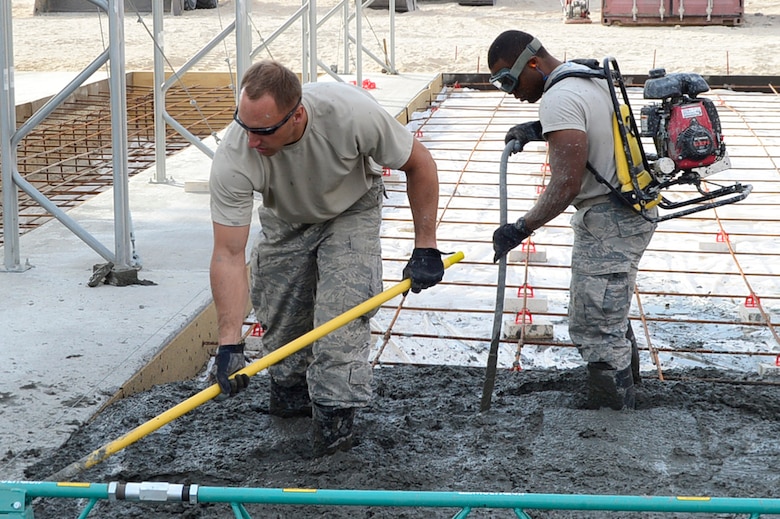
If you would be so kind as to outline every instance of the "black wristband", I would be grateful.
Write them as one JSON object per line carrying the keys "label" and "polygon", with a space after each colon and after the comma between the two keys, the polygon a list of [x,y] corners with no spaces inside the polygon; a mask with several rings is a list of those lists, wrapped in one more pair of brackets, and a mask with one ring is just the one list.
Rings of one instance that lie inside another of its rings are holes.
{"label": "black wristband", "polygon": [[533,234],[533,231],[529,230],[527,226],[524,217],[521,217],[517,219],[517,220],[514,224],[515,228],[520,231],[520,232],[529,236]]}
{"label": "black wristband", "polygon": [[222,345],[218,346],[218,351],[230,353],[243,353],[245,346],[245,342],[241,342],[236,344]]}
{"label": "black wristband", "polygon": [[435,248],[413,248],[413,255],[420,257],[439,257],[444,253]]}

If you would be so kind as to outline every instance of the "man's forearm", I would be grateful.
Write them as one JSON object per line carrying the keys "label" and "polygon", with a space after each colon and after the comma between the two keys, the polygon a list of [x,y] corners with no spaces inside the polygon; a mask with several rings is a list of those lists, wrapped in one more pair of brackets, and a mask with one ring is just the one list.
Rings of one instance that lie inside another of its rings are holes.
{"label": "man's forearm", "polygon": [[572,166],[564,161],[557,160],[557,156],[552,156],[551,150],[551,164],[552,172],[549,184],[540,196],[536,203],[525,215],[525,222],[531,231],[538,229],[565,211],[578,194],[581,188],[582,176],[576,172],[583,170],[578,165]]}
{"label": "man's forearm", "polygon": [[436,235],[436,227],[438,207],[438,179],[434,169],[434,173],[413,175],[409,176],[407,182],[407,192],[413,219],[415,234],[415,247],[437,248]]}
{"label": "man's forearm", "polygon": [[548,187],[540,197],[532,208],[525,214],[525,221],[530,231],[534,231],[547,223],[559,215],[567,208],[571,201],[567,195],[563,197],[552,195],[553,191]]}
{"label": "man's forearm", "polygon": [[242,334],[242,328],[248,305],[248,285],[246,267],[243,261],[223,261],[212,259],[210,275],[212,293],[217,312],[218,326],[218,338],[219,344],[235,344],[241,341]]}

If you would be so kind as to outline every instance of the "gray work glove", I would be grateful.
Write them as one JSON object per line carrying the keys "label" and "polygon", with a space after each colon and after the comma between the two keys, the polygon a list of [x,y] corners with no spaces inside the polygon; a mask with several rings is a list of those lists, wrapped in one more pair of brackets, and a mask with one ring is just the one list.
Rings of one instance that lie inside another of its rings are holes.
{"label": "gray work glove", "polygon": [[513,151],[515,153],[522,151],[525,145],[531,141],[543,141],[544,139],[540,121],[532,121],[519,124],[509,129],[506,134],[504,142],[507,144],[512,140],[516,141]]}
{"label": "gray work glove", "polygon": [[245,374],[239,374],[232,378],[228,377],[245,367],[247,362],[244,353],[244,343],[229,345],[222,345],[218,347],[214,362],[209,373],[209,380],[212,384],[216,382],[220,386],[221,394],[215,399],[222,400],[237,394],[249,385],[249,377]]}
{"label": "gray work glove", "polygon": [[526,228],[525,219],[521,217],[514,223],[505,224],[499,227],[495,230],[493,235],[494,263],[503,257],[511,250],[519,245],[533,233]]}
{"label": "gray work glove", "polygon": [[414,248],[411,257],[403,271],[403,279],[411,279],[411,289],[413,293],[419,293],[421,290],[429,288],[435,285],[443,279],[444,271],[444,266],[441,258],[442,252],[434,248]]}

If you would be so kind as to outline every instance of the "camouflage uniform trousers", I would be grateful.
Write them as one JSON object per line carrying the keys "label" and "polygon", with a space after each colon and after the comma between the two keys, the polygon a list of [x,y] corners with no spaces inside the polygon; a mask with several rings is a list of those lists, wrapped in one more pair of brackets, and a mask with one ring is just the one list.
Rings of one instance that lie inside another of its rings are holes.
{"label": "camouflage uniform trousers", "polygon": [[630,306],[635,286],[639,262],[653,235],[656,224],[648,221],[628,207],[612,202],[607,202],[578,210],[570,221],[575,234],[572,250],[572,271],[570,287],[570,302],[568,311],[570,336],[585,362],[605,362],[620,371],[631,364],[631,345],[626,336]]}
{"label": "camouflage uniform trousers", "polygon": [[[384,188],[380,178],[366,194],[342,214],[330,220],[315,224],[291,224],[281,220],[262,206],[259,211],[262,230],[253,250],[251,260],[251,298],[258,321],[268,327],[263,337],[263,348],[269,353],[285,345],[381,292],[382,288],[381,245],[379,235]],[[269,373],[277,384],[287,387],[308,382],[309,395],[315,404],[337,407],[363,407],[370,402],[372,374],[368,360],[371,343],[369,318],[375,314],[375,310],[329,333],[312,344],[269,367]]]}

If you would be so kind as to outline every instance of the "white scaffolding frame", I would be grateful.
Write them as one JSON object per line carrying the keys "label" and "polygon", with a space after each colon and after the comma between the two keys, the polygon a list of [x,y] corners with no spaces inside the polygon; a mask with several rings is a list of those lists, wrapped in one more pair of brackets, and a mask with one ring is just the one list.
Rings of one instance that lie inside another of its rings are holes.
{"label": "white scaffolding frame", "polygon": [[[55,95],[17,129],[15,109],[13,45],[11,2],[0,2],[0,167],[2,171],[2,186],[4,245],[4,263],[0,272],[23,272],[31,267],[21,262],[18,189],[23,191],[108,262],[112,262],[114,271],[134,270],[140,267],[138,256],[133,251],[134,244],[128,195],[129,168],[128,157],[125,53],[124,38],[124,0],[87,0],[107,14],[109,31],[108,49],[103,52],[61,91]],[[114,251],[110,250],[72,218],[22,177],[19,173],[17,147],[29,132],[45,119],[107,62],[109,66],[109,85],[113,158],[114,226]],[[337,13],[341,13],[344,26],[344,73],[349,73],[349,42],[362,51],[355,54],[357,83],[362,83],[362,55],[366,53],[390,73],[395,74],[395,0],[389,1],[390,31],[390,62],[384,62],[364,48],[362,42],[362,10],[374,1],[343,0],[318,21],[316,0],[302,0],[301,7],[258,47],[253,49],[250,28],[251,0],[235,0],[235,21],[217,35],[167,80],[165,79],[163,38],[163,2],[152,2],[154,48],[154,104],[156,171],[155,182],[166,182],[165,162],[166,158],[165,128],[168,124],[207,156],[212,157],[213,151],[165,111],[165,92],[189,69],[229,35],[234,32],[237,67],[235,82],[237,84],[253,58],[299,19],[301,23],[301,66],[303,82],[316,82],[319,69],[342,82],[340,77],[317,57],[317,28]],[[356,27],[354,37],[349,32],[353,18]]]}

